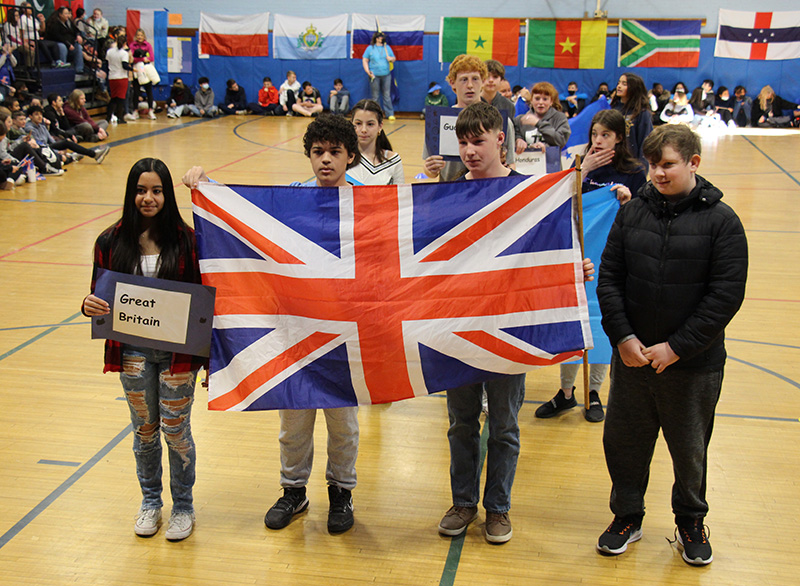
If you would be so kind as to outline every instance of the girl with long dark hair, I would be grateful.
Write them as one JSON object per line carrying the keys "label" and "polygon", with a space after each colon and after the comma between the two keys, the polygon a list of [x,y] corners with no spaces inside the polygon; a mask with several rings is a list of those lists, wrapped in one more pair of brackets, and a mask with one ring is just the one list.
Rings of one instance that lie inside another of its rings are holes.
{"label": "girl with long dark hair", "polygon": [[622,73],[619,79],[614,97],[611,103],[611,107],[619,111],[625,116],[627,127],[626,135],[631,152],[635,157],[642,161],[643,165],[647,164],[642,152],[642,146],[644,141],[653,129],[652,116],[650,112],[646,86],[640,76],[630,73]]}
{"label": "girl with long dark hair", "polygon": [[405,182],[402,162],[399,154],[392,152],[392,146],[383,129],[383,112],[378,103],[370,99],[365,99],[358,102],[352,109],[350,114],[358,139],[358,147],[361,155],[359,164],[349,171],[349,175],[365,185],[380,185],[401,184]]}
{"label": "girl with long dark hair", "polygon": [[[138,536],[152,536],[159,530],[162,504],[162,448],[159,430],[163,431],[169,452],[170,483],[173,505],[166,538],[172,541],[184,539],[192,533],[194,522],[192,489],[195,481],[196,451],[189,424],[197,370],[207,362],[204,358],[174,353],[106,340],[104,372],[119,372],[132,422],[137,473],[143,496],[142,503],[135,522],[134,531]],[[172,178],[166,165],[158,159],[144,158],[134,164],[128,176],[122,218],[99,235],[95,244],[91,292],[83,301],[82,313],[90,317],[109,314],[109,302],[94,295],[98,268],[119,272],[194,283],[201,282],[194,233],[183,221],[177,206]]]}

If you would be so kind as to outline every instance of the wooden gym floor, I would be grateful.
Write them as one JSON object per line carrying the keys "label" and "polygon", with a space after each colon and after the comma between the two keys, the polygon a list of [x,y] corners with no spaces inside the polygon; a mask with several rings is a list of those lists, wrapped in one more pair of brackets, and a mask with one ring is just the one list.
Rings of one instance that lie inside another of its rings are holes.
{"label": "wooden gym floor", "polygon": [[[133,162],[146,155],[165,159],[176,182],[190,165],[201,164],[220,182],[283,184],[312,177],[300,143],[308,120],[248,117],[168,120],[161,115],[157,121],[140,121],[112,129],[111,153],[101,167],[88,159],[70,166],[67,175],[0,194],[0,583],[44,585],[83,584],[134,585],[188,584],[351,585],[519,584],[796,585],[800,567],[800,272],[800,134],[793,132],[726,135],[705,140],[701,173],[721,188],[747,227],[751,262],[746,303],[727,331],[729,358],[709,460],[710,529],[715,561],[705,568],[688,567],[667,540],[674,536],[670,508],[671,464],[663,442],[659,442],[653,464],[643,539],[617,558],[597,556],[593,544],[612,518],[608,508],[609,481],[601,448],[602,424],[586,423],[579,408],[551,420],[536,420],[532,412],[558,388],[556,367],[530,373],[521,415],[522,448],[513,495],[514,539],[502,546],[490,546],[482,536],[483,513],[461,539],[439,537],[436,524],[450,504],[445,401],[440,395],[360,410],[361,433],[354,529],[337,537],[326,533],[327,499],[324,480],[324,425],[317,426],[318,461],[309,484],[310,508],[282,531],[268,531],[263,524],[263,515],[279,496],[278,414],[208,412],[206,391],[198,386],[193,425],[198,451],[195,534],[181,543],[167,543],[162,532],[150,539],[137,538],[131,528],[140,500],[131,447],[128,413],[116,375],[102,376],[102,342],[90,340],[88,323],[78,308],[89,287],[92,245],[97,234],[119,216],[126,176]],[[423,124],[417,119],[400,119],[385,126],[395,147],[403,156],[407,181],[421,172]],[[190,219],[189,191],[177,190],[184,217]]]}

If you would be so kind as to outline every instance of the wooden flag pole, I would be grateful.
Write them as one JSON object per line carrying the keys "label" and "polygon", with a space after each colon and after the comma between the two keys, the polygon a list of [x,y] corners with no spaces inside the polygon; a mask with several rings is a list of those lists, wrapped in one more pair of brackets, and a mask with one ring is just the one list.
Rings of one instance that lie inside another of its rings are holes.
{"label": "wooden flag pole", "polygon": [[[581,259],[585,258],[583,220],[582,197],[581,155],[576,155],[575,159],[576,181],[576,198],[577,214],[578,234],[581,251]],[[590,398],[588,353],[584,351],[582,364],[584,397],[585,410],[588,410],[590,406]]]}

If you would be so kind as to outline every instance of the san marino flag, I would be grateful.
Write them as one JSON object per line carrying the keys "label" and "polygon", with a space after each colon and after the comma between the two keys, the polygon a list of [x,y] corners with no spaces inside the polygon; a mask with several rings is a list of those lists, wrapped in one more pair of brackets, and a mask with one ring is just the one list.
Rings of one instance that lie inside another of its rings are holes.
{"label": "san marino flag", "polygon": [[276,14],[274,18],[273,35],[274,58],[279,59],[347,59],[347,14],[323,18],[312,18],[288,16]]}

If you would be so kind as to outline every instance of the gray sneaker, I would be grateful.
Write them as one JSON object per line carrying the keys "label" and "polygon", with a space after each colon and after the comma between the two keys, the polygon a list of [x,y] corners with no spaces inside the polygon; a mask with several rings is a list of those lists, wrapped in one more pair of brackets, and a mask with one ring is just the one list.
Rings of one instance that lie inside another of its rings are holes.
{"label": "gray sneaker", "polygon": [[478,514],[477,506],[471,507],[452,506],[446,513],[439,524],[439,533],[448,536],[457,536],[464,532],[469,524],[477,518]]}
{"label": "gray sneaker", "polygon": [[505,543],[511,539],[512,535],[512,528],[508,513],[493,513],[487,512],[486,516],[485,533],[487,542],[498,544]]}
{"label": "gray sneaker", "polygon": [[105,147],[100,147],[96,149],[95,153],[95,160],[97,164],[102,164],[102,163],[108,154],[110,150],[110,146],[103,146]]}
{"label": "gray sneaker", "polygon": [[180,511],[172,513],[169,522],[165,535],[166,539],[170,541],[178,541],[186,538],[192,533],[195,520],[195,514],[188,512]]}
{"label": "gray sneaker", "polygon": [[158,531],[162,515],[161,514],[161,509],[148,509],[140,508],[136,518],[134,529],[136,535],[146,537],[154,535]]}

